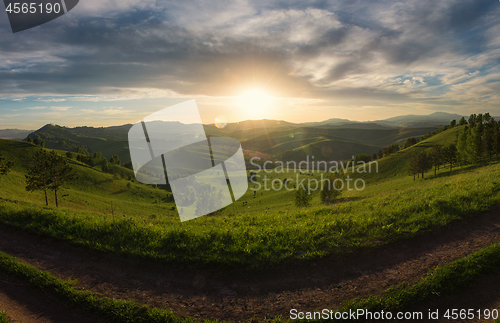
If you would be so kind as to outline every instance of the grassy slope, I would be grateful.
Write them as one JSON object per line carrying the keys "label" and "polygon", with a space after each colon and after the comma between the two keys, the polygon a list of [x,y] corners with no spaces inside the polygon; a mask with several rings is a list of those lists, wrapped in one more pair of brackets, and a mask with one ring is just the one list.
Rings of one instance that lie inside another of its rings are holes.
{"label": "grassy slope", "polygon": [[[421,128],[381,129],[331,128],[306,128],[301,127],[291,130],[284,130],[278,129],[244,142],[251,147],[259,147],[262,149],[268,149],[278,143],[286,141],[295,142],[300,145],[300,140],[317,137],[321,137],[330,139],[334,139],[370,145],[383,146],[394,143],[395,141],[413,136],[421,136],[435,130],[435,128]],[[288,137],[292,132],[295,137]]]}
{"label": "grassy slope", "polygon": [[[334,253],[344,253],[356,248],[372,246],[380,241],[388,242],[411,237],[485,210],[498,203],[500,183],[492,179],[500,177],[500,164],[478,168],[470,167],[451,177],[446,169],[434,176],[428,173],[426,180],[413,181],[401,165],[411,150],[423,149],[435,142],[446,142],[453,139],[456,128],[429,139],[410,149],[380,161],[382,173],[366,176],[367,186],[365,190],[344,192],[343,198],[335,205],[325,206],[320,204],[318,193],[314,194],[312,207],[300,210],[293,205],[294,191],[259,191],[254,195],[251,189],[238,201],[215,215],[181,223],[169,208],[172,204],[156,205],[151,197],[162,192],[141,185],[131,191],[120,192],[126,181],[117,180],[118,187],[108,192],[112,183],[102,183],[104,189],[99,189],[99,180],[94,192],[81,192],[91,184],[82,184],[81,190],[69,189],[70,195],[64,203],[69,209],[54,210],[40,207],[41,195],[32,204],[29,193],[23,192],[22,174],[9,174],[0,180],[9,184],[2,194],[16,193],[16,197],[1,202],[0,221],[58,238],[69,240],[98,249],[138,255],[182,263],[193,263],[211,265],[248,265],[260,267],[296,259],[304,260]],[[103,209],[111,200],[122,198],[117,203],[121,217],[113,218]],[[271,180],[288,178],[312,180],[313,176],[271,173]],[[109,179],[109,175],[90,169],[93,175]],[[88,203],[77,205],[84,198]],[[254,188],[263,183],[249,185]],[[19,199],[23,203],[11,203]],[[22,144],[10,142],[14,146]]]}
{"label": "grassy slope", "polygon": [[[160,214],[171,217],[178,216],[170,209],[173,205],[171,193],[145,185],[123,179],[118,179],[109,174],[101,172],[99,166],[92,168],[73,160],[69,162],[76,168],[79,179],[74,183],[63,188],[59,194],[59,204],[71,210],[90,210],[101,213],[111,213],[112,202],[115,214],[142,215]],[[27,204],[35,206],[45,206],[44,195],[42,191],[30,192],[25,191],[25,177],[32,155],[40,148],[24,142],[0,140],[0,150],[5,157],[16,164],[8,175],[0,177],[0,197],[4,200]],[[133,178],[133,172],[125,168],[120,168],[122,172]],[[54,197],[52,191],[49,191],[49,202],[50,206],[54,205]],[[130,189],[126,186],[130,182]]]}
{"label": "grassy slope", "polygon": [[76,152],[78,147],[86,148],[90,153],[98,152],[102,152],[104,157],[110,159],[111,156],[117,154],[123,163],[130,161],[130,156],[128,148],[127,133],[131,125],[126,125],[118,127],[100,128],[82,127],[72,128],[68,128],[52,125],[46,125],[29,136],[33,138],[39,138],[45,141],[45,147],[47,148],[71,151]]}
{"label": "grassy slope", "polygon": [[[263,121],[247,121],[237,124],[228,124],[224,129],[219,129],[212,125],[204,125],[205,130],[208,136],[228,136],[241,140],[243,149],[257,151],[272,155],[276,155],[289,151],[293,159],[301,158],[304,153],[303,146],[307,149],[311,146],[320,150],[326,145],[333,152],[326,156],[319,154],[315,155],[331,159],[343,160],[351,158],[351,154],[376,152],[381,148],[395,142],[403,141],[412,136],[420,136],[436,129],[434,128],[371,129],[358,129],[354,124],[352,128],[318,127],[302,127],[292,124],[270,120]],[[85,127],[69,128],[53,125],[46,125],[29,136],[43,140],[47,148],[74,151],[79,147],[85,148],[92,153],[101,151],[108,160],[112,155],[117,154],[122,162],[128,162],[130,158],[127,141],[127,135],[130,125],[125,125],[116,127],[100,128]],[[293,138],[289,134],[294,134]]]}

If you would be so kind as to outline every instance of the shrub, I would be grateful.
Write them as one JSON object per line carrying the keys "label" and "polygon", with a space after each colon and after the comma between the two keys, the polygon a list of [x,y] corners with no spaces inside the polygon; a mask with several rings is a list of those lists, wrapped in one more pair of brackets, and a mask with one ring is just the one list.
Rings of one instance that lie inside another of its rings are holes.
{"label": "shrub", "polygon": [[312,198],[312,195],[308,193],[307,189],[303,187],[298,187],[295,194],[295,205],[298,207],[306,207],[310,206]]}

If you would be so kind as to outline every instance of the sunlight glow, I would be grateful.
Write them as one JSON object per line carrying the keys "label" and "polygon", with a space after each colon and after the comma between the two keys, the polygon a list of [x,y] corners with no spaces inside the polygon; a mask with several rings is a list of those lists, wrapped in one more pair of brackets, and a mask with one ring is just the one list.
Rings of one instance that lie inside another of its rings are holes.
{"label": "sunlight glow", "polygon": [[273,97],[263,90],[259,88],[253,88],[243,92],[240,98],[240,106],[244,111],[246,115],[250,117],[250,119],[260,119],[270,115],[269,112],[273,98]]}

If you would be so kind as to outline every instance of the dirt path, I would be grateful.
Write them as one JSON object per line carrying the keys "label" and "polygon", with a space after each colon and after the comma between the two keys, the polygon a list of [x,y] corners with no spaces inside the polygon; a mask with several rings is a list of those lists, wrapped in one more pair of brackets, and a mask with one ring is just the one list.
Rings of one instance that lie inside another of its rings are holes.
{"label": "dirt path", "polygon": [[[282,266],[269,270],[253,271],[244,269],[224,270],[200,270],[191,266],[175,266],[130,258],[117,255],[97,252],[63,242],[38,237],[0,225],[0,250],[12,255],[62,278],[78,279],[78,285],[115,298],[127,298],[157,306],[171,308],[177,313],[205,319],[246,320],[253,318],[270,318],[278,316],[288,317],[291,308],[303,311],[335,307],[350,299],[378,294],[388,287],[403,281],[414,281],[424,276],[428,269],[462,257],[500,240],[500,209],[496,208],[489,212],[415,239],[380,247],[369,252],[361,252],[342,259],[331,257],[313,262],[306,265]],[[495,301],[485,299],[483,303]]]}
{"label": "dirt path", "polygon": [[26,282],[17,279],[9,275],[0,272],[0,309],[6,311],[8,316],[13,322],[30,323],[52,323],[57,322],[92,323],[103,322],[96,316],[85,313],[80,309],[75,306],[63,302],[50,293],[46,293],[38,289],[28,286]]}

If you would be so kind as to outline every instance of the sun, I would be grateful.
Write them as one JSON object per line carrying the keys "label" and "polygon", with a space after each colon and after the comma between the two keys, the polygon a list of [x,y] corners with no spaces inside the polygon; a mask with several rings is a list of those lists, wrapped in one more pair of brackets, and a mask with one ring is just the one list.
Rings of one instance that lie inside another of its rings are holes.
{"label": "sun", "polygon": [[263,118],[267,115],[269,115],[269,111],[273,98],[269,93],[262,89],[258,88],[251,88],[243,92],[240,97],[240,105],[242,109],[244,109],[245,114],[251,118],[249,119],[259,119]]}

